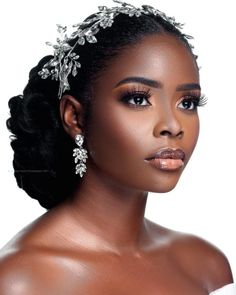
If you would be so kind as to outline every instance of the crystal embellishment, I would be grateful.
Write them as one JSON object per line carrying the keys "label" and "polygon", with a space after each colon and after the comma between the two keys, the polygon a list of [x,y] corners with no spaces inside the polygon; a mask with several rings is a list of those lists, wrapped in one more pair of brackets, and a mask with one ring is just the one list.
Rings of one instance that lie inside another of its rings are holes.
{"label": "crystal embellishment", "polygon": [[[120,14],[125,14],[132,18],[134,16],[139,17],[143,14],[148,15],[158,15],[180,30],[183,28],[183,24],[176,22],[175,17],[169,17],[164,13],[148,5],[144,5],[140,8],[136,8],[135,6],[119,0],[112,0],[121,6],[118,6],[109,8],[105,6],[98,6],[99,11],[85,21],[71,26],[76,29],[69,37],[67,34],[67,26],[57,25],[57,30],[60,35],[55,45],[50,42],[46,42],[46,44],[54,49],[54,57],[45,64],[38,74],[42,79],[46,79],[49,77],[53,80],[59,81],[59,86],[58,97],[60,99],[65,91],[71,89],[67,78],[71,75],[75,77],[78,73],[78,69],[82,66],[78,60],[79,56],[74,51],[76,46],[83,46],[86,42],[92,43],[96,43],[98,39],[94,36],[103,28],[104,29],[112,26],[115,17]],[[78,38],[73,47],[68,43],[76,38]],[[191,36],[183,34],[188,39],[192,39]],[[193,47],[190,43],[190,46],[193,50]]]}
{"label": "crystal embellishment", "polygon": [[83,175],[86,171],[86,167],[85,162],[86,164],[86,159],[88,158],[87,154],[87,150],[82,147],[84,139],[84,136],[80,134],[77,134],[75,138],[75,141],[78,146],[78,148],[73,149],[73,156],[75,157],[74,161],[76,165],[77,164],[75,168],[76,168],[75,174],[79,174],[81,178]]}

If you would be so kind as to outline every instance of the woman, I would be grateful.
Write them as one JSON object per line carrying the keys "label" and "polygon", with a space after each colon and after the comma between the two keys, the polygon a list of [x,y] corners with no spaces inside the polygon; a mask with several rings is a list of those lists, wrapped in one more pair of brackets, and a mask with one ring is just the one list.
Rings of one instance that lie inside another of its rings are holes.
{"label": "woman", "polygon": [[202,239],[165,228],[154,223],[144,217],[148,192],[168,192],[175,187],[195,147],[199,131],[199,122],[197,108],[205,103],[199,82],[199,70],[187,36],[180,31],[180,25],[162,13],[148,6],[137,8],[117,1],[119,5],[114,8],[99,7],[100,12],[87,18],[85,22],[76,26],[75,32],[68,39],[65,27],[57,26],[62,37],[54,47],[54,55],[43,58],[36,67],[31,70],[29,80],[22,96],[10,98],[9,104],[11,115],[7,122],[8,129],[15,135],[11,143],[14,153],[14,167],[17,184],[48,211],[24,229],[1,250],[0,269],[0,294],[192,294],[221,294],[230,289],[233,295],[233,280],[229,264],[223,253]]}

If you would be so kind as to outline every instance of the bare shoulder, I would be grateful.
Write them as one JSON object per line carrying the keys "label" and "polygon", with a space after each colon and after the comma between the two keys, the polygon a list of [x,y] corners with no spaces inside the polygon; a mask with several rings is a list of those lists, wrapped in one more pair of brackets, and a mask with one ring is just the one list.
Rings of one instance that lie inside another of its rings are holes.
{"label": "bare shoulder", "polygon": [[190,274],[194,277],[202,282],[209,292],[217,289],[225,285],[233,282],[233,279],[230,265],[228,260],[224,253],[218,248],[214,245],[204,239],[194,235],[177,232],[170,233],[171,237],[171,250],[173,254],[174,259],[176,259],[181,267],[186,269],[186,272]]}
{"label": "bare shoulder", "polygon": [[178,251],[188,258],[194,260],[195,262],[200,261],[212,275],[216,277],[219,276],[227,278],[232,277],[229,263],[227,258],[223,252],[213,244],[209,242],[204,239],[194,235],[186,234],[180,234],[175,244],[176,250]]}
{"label": "bare shoulder", "polygon": [[214,245],[204,239],[197,236],[176,231],[163,227],[152,222],[148,221],[151,226],[153,235],[156,237],[156,244],[165,245],[165,251],[167,251],[173,262],[181,268],[185,274],[191,277],[200,284],[204,286],[210,292],[219,288],[225,285],[233,282],[232,273],[228,259],[222,251]]}
{"label": "bare shoulder", "polygon": [[61,237],[60,232],[55,229],[61,228],[59,223],[61,219],[58,217],[55,223],[55,219],[51,218],[49,212],[41,216],[18,232],[0,251],[0,295],[23,294],[42,295],[67,294],[74,286],[74,282],[78,279],[73,273],[77,260],[77,256],[65,246],[66,240]]}
{"label": "bare shoulder", "polygon": [[58,280],[59,282],[62,274],[50,259],[48,254],[41,250],[36,249],[12,250],[6,252],[1,254],[0,259],[0,294],[5,295],[5,294],[9,295],[26,294],[38,295],[43,294],[60,294],[55,292],[55,286],[58,286]]}

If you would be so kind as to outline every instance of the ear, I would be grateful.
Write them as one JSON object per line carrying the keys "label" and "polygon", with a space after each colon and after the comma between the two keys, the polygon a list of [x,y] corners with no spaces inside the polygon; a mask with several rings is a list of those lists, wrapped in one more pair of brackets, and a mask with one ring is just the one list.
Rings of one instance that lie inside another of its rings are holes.
{"label": "ear", "polygon": [[75,138],[76,134],[81,133],[82,133],[83,128],[83,124],[84,110],[80,102],[77,101],[73,96],[69,95],[63,95],[60,102],[60,114],[63,126],[65,130],[71,137],[73,139]]}

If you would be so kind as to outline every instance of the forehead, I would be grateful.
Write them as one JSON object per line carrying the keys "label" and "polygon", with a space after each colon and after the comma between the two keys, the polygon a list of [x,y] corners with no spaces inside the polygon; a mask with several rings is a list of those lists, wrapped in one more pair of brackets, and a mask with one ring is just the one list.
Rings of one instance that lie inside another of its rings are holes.
{"label": "forehead", "polygon": [[128,47],[125,49],[121,50],[120,54],[113,59],[108,65],[104,72],[99,78],[98,83],[103,82],[112,86],[126,77],[133,76],[140,76],[155,80],[160,80],[165,85],[178,85],[176,84],[199,82],[199,72],[194,57],[187,47],[179,40],[175,37],[170,35],[154,35],[145,37],[137,43]]}

